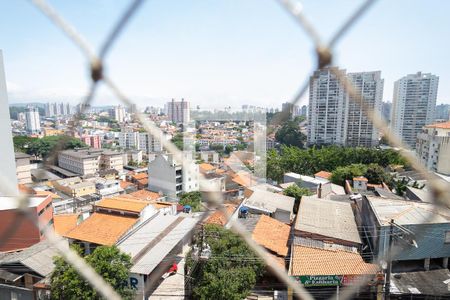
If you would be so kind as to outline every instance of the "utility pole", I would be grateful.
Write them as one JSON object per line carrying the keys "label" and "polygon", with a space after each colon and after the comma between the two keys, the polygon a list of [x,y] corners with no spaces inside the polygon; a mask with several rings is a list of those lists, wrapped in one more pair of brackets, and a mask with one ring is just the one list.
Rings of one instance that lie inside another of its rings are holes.
{"label": "utility pole", "polygon": [[393,239],[394,219],[391,219],[390,225],[389,242],[388,246],[387,265],[386,279],[385,286],[385,298],[386,300],[390,300],[390,283],[392,267],[392,255],[391,255]]}

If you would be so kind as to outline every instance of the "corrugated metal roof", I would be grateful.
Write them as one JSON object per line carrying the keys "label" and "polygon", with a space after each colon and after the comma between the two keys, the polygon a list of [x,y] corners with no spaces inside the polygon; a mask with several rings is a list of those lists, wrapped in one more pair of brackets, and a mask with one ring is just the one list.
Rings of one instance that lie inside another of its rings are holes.
{"label": "corrugated metal roof", "polygon": [[[42,241],[22,251],[18,252],[8,253],[0,257],[0,265],[7,264],[16,263],[20,263],[26,266],[37,273],[44,277],[50,274],[54,270],[53,257],[54,257],[59,255],[56,248],[47,241]],[[68,243],[65,239],[63,242],[68,250]]]}
{"label": "corrugated metal roof", "polygon": [[317,198],[317,196],[303,196],[300,205],[295,227],[295,229],[301,231],[352,242],[357,243],[361,243],[361,242],[354,216],[350,203]]}
{"label": "corrugated metal roof", "polygon": [[258,189],[255,189],[250,197],[246,199],[243,205],[263,209],[273,213],[275,212],[277,208],[280,209],[291,212],[292,213],[295,200],[293,197],[286,196],[281,194],[270,192]]}
{"label": "corrugated metal roof", "polygon": [[396,223],[401,225],[416,224],[423,224],[450,223],[450,209],[439,207],[434,204],[409,201],[389,199],[368,196],[367,198],[378,220],[381,225],[388,225],[392,218]]}
{"label": "corrugated metal roof", "polygon": [[[153,270],[170,252],[193,228],[197,224],[198,218],[185,218],[169,215],[158,214],[148,222],[127,236],[118,243],[118,248],[125,253],[129,254],[134,261],[139,254],[139,257],[131,269],[131,273],[146,274],[150,274]],[[163,232],[174,223],[176,226],[167,232]],[[141,252],[146,248],[150,248],[144,253]],[[155,242],[157,243],[150,247],[147,246]],[[177,224],[178,217],[179,218],[183,219]],[[163,236],[159,235],[163,233]]]}

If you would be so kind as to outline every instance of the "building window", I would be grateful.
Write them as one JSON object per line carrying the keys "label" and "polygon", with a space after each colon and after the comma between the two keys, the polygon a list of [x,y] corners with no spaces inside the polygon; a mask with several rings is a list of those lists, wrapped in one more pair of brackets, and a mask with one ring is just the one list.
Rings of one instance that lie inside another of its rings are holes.
{"label": "building window", "polygon": [[446,243],[450,243],[450,231],[446,231],[445,234],[445,238],[444,242]]}

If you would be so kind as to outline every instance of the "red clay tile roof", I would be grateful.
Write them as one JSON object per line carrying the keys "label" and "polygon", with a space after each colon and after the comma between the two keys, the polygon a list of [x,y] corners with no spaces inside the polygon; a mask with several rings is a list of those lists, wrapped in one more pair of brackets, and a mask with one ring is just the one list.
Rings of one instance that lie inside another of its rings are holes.
{"label": "red clay tile roof", "polygon": [[160,194],[158,193],[143,189],[144,190],[139,190],[131,193],[127,195],[129,195],[132,196],[141,200],[148,200],[146,201],[155,200],[161,198]]}
{"label": "red clay tile roof", "polygon": [[106,208],[123,211],[134,212],[138,213],[142,211],[145,207],[149,205],[149,202],[138,199],[126,198],[122,197],[118,196],[120,197],[106,198],[105,198],[99,201],[94,205],[97,207]]}
{"label": "red clay tile roof", "polygon": [[259,244],[281,256],[286,256],[288,252],[288,243],[290,231],[290,226],[266,215],[262,215],[258,221],[252,234],[252,238]]}
{"label": "red clay tile roof", "polygon": [[200,165],[199,163],[199,168],[201,172],[206,172],[211,171],[215,169],[215,167],[210,164],[206,163],[201,163]]}
{"label": "red clay tile roof", "polygon": [[58,215],[54,215],[53,217],[54,223],[54,229],[58,234],[63,235],[75,228],[77,226],[78,214],[62,214]]}
{"label": "red clay tile roof", "polygon": [[134,185],[133,183],[125,181],[120,181],[119,184],[120,182],[120,187],[123,189],[125,189]]}
{"label": "red clay tile roof", "polygon": [[[227,224],[227,219],[223,212],[219,210],[217,210],[208,217],[205,221],[206,224],[214,224],[224,226]],[[226,210],[227,211],[229,215],[233,214],[236,209],[236,205],[230,204],[225,204]]]}
{"label": "red clay tile roof", "polygon": [[114,245],[119,239],[122,236],[138,221],[138,218],[127,217],[100,213],[94,213],[87,219],[72,230],[65,234],[66,237],[74,239],[93,243],[101,245]]}
{"label": "red clay tile roof", "polygon": [[54,199],[60,199],[62,198],[58,195],[52,192],[48,191],[35,191],[35,194],[34,195],[39,197],[43,196],[47,197],[45,196],[51,196],[53,200]]}
{"label": "red clay tile roof", "polygon": [[148,184],[148,178],[144,178],[144,179],[137,180],[140,185],[147,186]]}
{"label": "red clay tile roof", "polygon": [[425,126],[428,128],[433,128],[446,129],[450,129],[450,121],[445,122],[437,123],[436,123]]}
{"label": "red clay tile roof", "polygon": [[364,261],[359,253],[350,252],[339,250],[332,250],[309,247],[297,245],[292,246],[292,267],[290,275],[294,276],[313,275],[353,275],[376,274],[378,270],[378,266],[374,264],[365,263]]}
{"label": "red clay tile roof", "polygon": [[21,193],[29,195],[34,193],[34,190],[31,188],[23,184],[18,184],[18,188]]}
{"label": "red clay tile roof", "polygon": [[148,178],[148,174],[146,173],[138,173],[140,174],[135,174],[131,176],[133,179],[138,180]]}
{"label": "red clay tile roof", "polygon": [[314,173],[315,177],[319,177],[329,179],[332,175],[332,173],[330,172],[325,171],[321,171],[317,172],[315,175]]}
{"label": "red clay tile roof", "polygon": [[362,176],[358,177],[353,178],[353,181],[362,181],[367,182],[368,180],[368,179]]}

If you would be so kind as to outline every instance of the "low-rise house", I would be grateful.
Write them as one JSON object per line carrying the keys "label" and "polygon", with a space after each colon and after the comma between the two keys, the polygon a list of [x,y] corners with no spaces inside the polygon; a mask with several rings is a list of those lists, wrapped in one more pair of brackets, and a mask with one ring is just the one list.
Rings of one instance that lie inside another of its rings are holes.
{"label": "low-rise house", "polygon": [[92,215],[64,235],[72,242],[80,244],[86,253],[89,253],[99,245],[113,245],[124,235],[133,228],[142,223],[156,213],[156,210],[149,202],[126,197],[116,197],[114,198],[106,198],[101,200],[95,204]]}
{"label": "low-rise house", "polygon": [[45,226],[53,226],[53,214],[52,199],[50,196],[42,197],[30,197],[26,210],[32,217],[30,220],[21,210],[17,208],[18,204],[14,197],[0,196],[0,236],[7,236],[8,238],[0,244],[0,252],[20,250],[31,246],[39,242],[44,239],[43,232],[36,226],[36,222],[39,222]]}
{"label": "low-rise house", "polygon": [[320,171],[316,173],[315,172],[314,177],[318,179],[329,180],[331,179],[332,173],[327,171]]}
{"label": "low-rise house", "polygon": [[295,236],[323,241],[359,248],[362,243],[352,208],[350,203],[341,201],[336,201],[318,198],[315,196],[303,196],[299,206],[297,217],[295,223],[294,232]]}
{"label": "low-rise house", "polygon": [[118,195],[124,193],[124,190],[121,188],[119,180],[113,179],[108,179],[96,177],[94,181],[95,181],[95,185],[96,193],[102,198],[117,196]]}
{"label": "low-rise house", "polygon": [[284,174],[283,184],[279,184],[283,188],[285,188],[289,185],[285,185],[291,183],[295,183],[301,187],[307,188],[313,192],[317,192],[316,191],[320,184],[328,183],[330,181],[319,177],[315,178],[310,176],[297,174],[297,173],[290,172]]}
{"label": "low-rise house", "polygon": [[252,235],[253,240],[268,250],[277,263],[279,263],[284,269],[286,262],[286,257],[288,254],[289,240],[291,228],[290,226],[286,224],[275,219],[265,215],[261,215],[258,219],[253,230]]}
{"label": "low-rise house", "polygon": [[187,250],[187,246],[190,242],[190,237],[189,233],[195,226],[198,220],[195,218],[167,215],[161,213],[157,213],[145,222],[121,238],[117,243],[118,248],[123,252],[129,254],[132,258],[133,265],[130,271],[130,285],[138,291],[136,296],[140,299],[147,299],[153,291],[144,290],[145,284],[149,281],[160,280],[161,277],[173,263],[176,263],[183,258],[176,256]]}
{"label": "low-rise house", "polygon": [[[13,286],[25,288],[32,293],[34,285],[38,284],[41,281],[50,276],[54,268],[53,257],[59,256],[59,252],[53,245],[46,241],[42,241],[22,251],[5,253],[0,255],[0,279],[5,283],[0,285],[0,299],[49,299],[49,291],[44,289],[35,291],[34,297],[28,298],[7,298],[3,297],[8,287]],[[63,241],[65,247],[68,249],[68,243]]]}
{"label": "low-rise house", "polygon": [[[391,227],[391,221],[415,234],[404,239],[400,240],[396,238],[393,239],[394,264],[400,264],[407,261],[415,261],[418,267],[428,270],[431,264],[447,268],[450,254],[450,209],[438,206],[428,203],[368,196],[364,196],[357,202],[357,210],[361,217],[362,223],[368,235],[371,248],[375,255],[382,257],[386,257],[389,247],[389,238]],[[394,224],[393,229],[394,233],[399,233],[397,228]]]}
{"label": "low-rise house", "polygon": [[97,191],[94,183],[89,181],[84,181],[79,177],[70,177],[72,178],[67,178],[54,181],[53,185],[55,189],[71,197],[81,197],[87,195],[93,194]]}
{"label": "low-rise house", "polygon": [[255,189],[251,195],[242,202],[240,207],[245,206],[251,214],[264,214],[272,217],[284,223],[290,224],[293,218],[293,210],[295,199],[292,197],[286,196],[282,194],[275,193],[259,189]]}
{"label": "low-rise house", "polygon": [[357,190],[361,190],[363,191],[367,190],[368,184],[368,180],[367,178],[363,176],[358,176],[360,177],[354,177],[353,180],[353,188]]}
{"label": "low-rise house", "polygon": [[[352,285],[359,282],[359,280],[366,279],[371,280],[379,271],[378,265],[366,263],[355,248],[331,243],[296,237],[291,248],[291,253],[289,271],[289,275],[298,281],[302,283],[304,287],[310,288],[317,287],[332,287]],[[325,295],[325,291],[322,296],[327,298],[335,293],[333,289],[330,295]]]}

